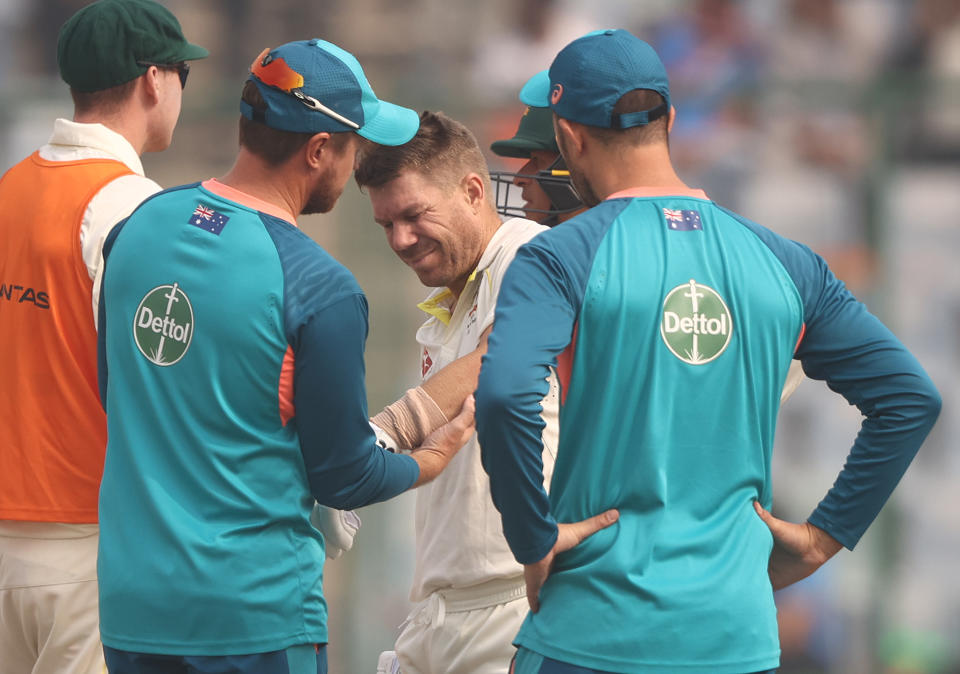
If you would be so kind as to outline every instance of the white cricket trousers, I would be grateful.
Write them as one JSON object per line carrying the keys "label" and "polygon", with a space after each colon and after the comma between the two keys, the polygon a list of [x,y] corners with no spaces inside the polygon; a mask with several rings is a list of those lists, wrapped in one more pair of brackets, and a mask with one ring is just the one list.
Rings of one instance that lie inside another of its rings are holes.
{"label": "white cricket trousers", "polygon": [[378,664],[378,671],[388,674],[507,674],[515,649],[512,644],[528,611],[524,579],[520,577],[493,581],[471,588],[436,592],[415,607],[403,625],[395,646],[395,655],[383,653]]}
{"label": "white cricket trousers", "polygon": [[4,674],[102,674],[106,673],[98,626],[98,592],[96,573],[98,526],[94,524],[69,524],[0,520],[0,658],[0,670]]}

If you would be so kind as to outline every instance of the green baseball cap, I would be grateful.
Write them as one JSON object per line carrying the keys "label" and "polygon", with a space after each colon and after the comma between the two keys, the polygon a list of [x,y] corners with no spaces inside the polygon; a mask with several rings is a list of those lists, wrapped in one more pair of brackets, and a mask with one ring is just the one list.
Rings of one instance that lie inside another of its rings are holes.
{"label": "green baseball cap", "polygon": [[64,23],[59,33],[57,55],[61,78],[76,91],[93,92],[117,86],[141,76],[149,66],[144,64],[173,64],[207,57],[210,53],[204,48],[187,42],[176,17],[167,9],[153,0],[99,0],[80,10]]}
{"label": "green baseball cap", "polygon": [[553,125],[553,113],[549,107],[535,107],[531,106],[526,108],[514,138],[496,141],[490,146],[493,153],[499,156],[517,158],[529,158],[531,151],[540,150],[559,152],[555,137]]}

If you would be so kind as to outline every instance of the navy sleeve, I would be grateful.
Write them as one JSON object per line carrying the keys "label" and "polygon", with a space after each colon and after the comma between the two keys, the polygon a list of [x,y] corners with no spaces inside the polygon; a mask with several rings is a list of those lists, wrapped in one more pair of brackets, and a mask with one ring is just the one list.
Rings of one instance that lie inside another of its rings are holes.
{"label": "navy sleeve", "polygon": [[901,478],[934,424],[942,403],[936,388],[917,360],[890,331],[860,303],[832,273],[822,259],[804,246],[783,238],[738,217],[759,236],[781,261],[799,290],[804,306],[804,335],[795,355],[810,378],[824,380],[830,388],[858,407],[865,418],[836,482],[809,518],[810,523],[822,528],[847,548],[852,549],[875,518]]}
{"label": "navy sleeve", "polygon": [[301,231],[283,220],[261,213],[261,218],[277,249],[284,277],[284,321],[287,339],[294,352],[294,423],[298,432],[311,492],[319,503],[333,508],[350,509],[389,499],[409,489],[419,477],[419,466],[412,457],[388,453],[378,445],[368,421],[365,381],[364,348],[367,332],[367,303],[352,274]]}
{"label": "navy sleeve", "polygon": [[547,394],[549,369],[556,366],[558,355],[570,344],[595,252],[609,224],[624,204],[609,202],[594,209],[601,217],[569,222],[543,234],[520,248],[505,275],[497,301],[494,324],[482,365],[475,397],[477,429],[484,469],[489,475],[493,501],[502,516],[504,534],[514,555],[521,564],[542,560],[556,542],[558,531],[543,484],[541,400]]}
{"label": "navy sleeve", "polygon": [[329,305],[311,316],[297,332],[294,358],[294,420],[298,431],[311,492],[319,503],[335,508],[350,509],[389,499],[409,489],[419,477],[419,467],[411,457],[387,452],[378,446],[368,421],[364,373],[364,345],[367,329],[367,307],[363,295],[354,294]]}

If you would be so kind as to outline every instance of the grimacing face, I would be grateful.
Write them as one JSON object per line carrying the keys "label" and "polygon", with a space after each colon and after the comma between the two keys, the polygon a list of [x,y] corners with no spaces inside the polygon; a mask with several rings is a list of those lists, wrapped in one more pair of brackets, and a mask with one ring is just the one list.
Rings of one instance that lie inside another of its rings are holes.
{"label": "grimacing face", "polygon": [[374,213],[374,219],[383,229],[389,245],[399,258],[413,270],[424,285],[430,287],[448,287],[458,294],[482,253],[484,243],[481,216],[471,208],[464,184],[447,185],[440,177],[430,178],[415,170],[407,170],[385,185],[367,188]]}

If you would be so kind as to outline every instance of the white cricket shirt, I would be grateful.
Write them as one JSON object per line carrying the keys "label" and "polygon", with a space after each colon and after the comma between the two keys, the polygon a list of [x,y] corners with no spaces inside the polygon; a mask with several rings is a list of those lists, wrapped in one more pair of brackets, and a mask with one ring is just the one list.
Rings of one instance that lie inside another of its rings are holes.
{"label": "white cricket shirt", "polygon": [[[522,566],[515,561],[503,535],[500,515],[492,502],[488,478],[481,464],[480,447],[475,433],[434,481],[417,489],[416,514],[416,562],[410,600],[423,601],[434,591],[469,587],[492,580],[522,576]],[[416,332],[421,349],[421,372],[424,381],[453,361],[475,350],[483,333],[494,321],[495,304],[504,273],[519,247],[547,228],[529,220],[514,217],[504,222],[494,235],[456,302],[448,288],[435,289],[419,307],[432,316]],[[543,418],[547,425],[543,434],[545,484],[549,484],[557,449],[559,430],[559,389],[555,375],[551,375],[549,391],[543,402]]]}

